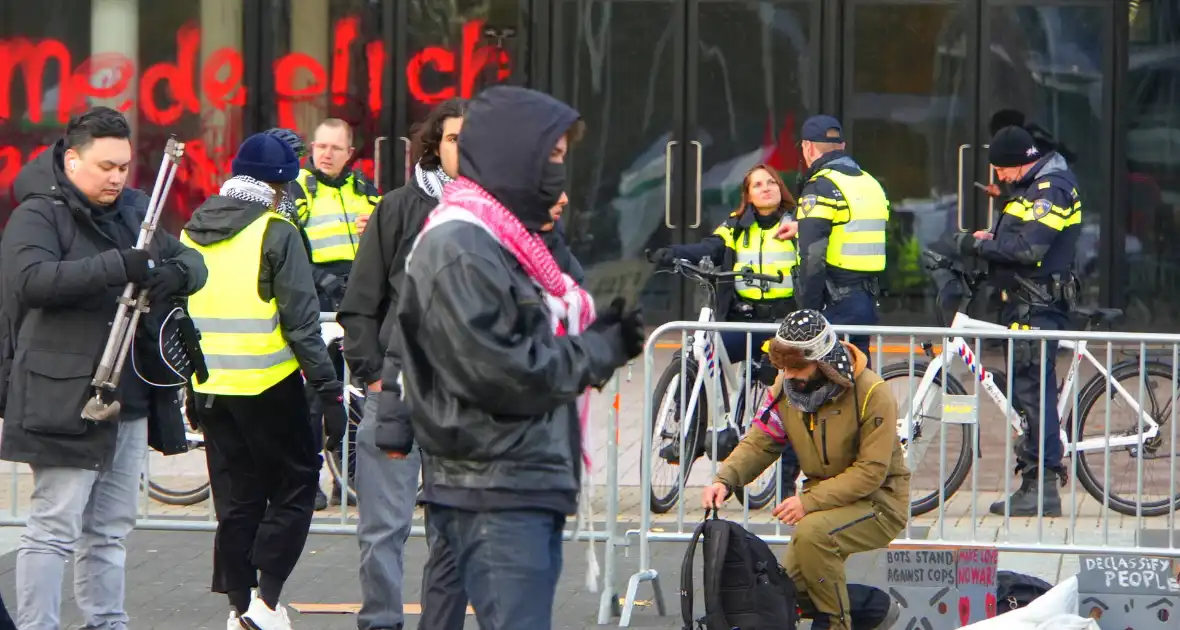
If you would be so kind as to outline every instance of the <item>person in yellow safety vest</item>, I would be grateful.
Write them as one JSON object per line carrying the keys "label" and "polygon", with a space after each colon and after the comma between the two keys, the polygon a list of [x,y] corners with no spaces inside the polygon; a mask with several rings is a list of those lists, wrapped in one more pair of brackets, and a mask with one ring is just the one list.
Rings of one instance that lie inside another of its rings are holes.
{"label": "person in yellow safety vest", "polygon": [[[782,220],[792,220],[796,202],[777,172],[771,165],[759,164],[750,169],[743,179],[740,205],[715,231],[698,243],[674,245],[656,250],[650,257],[652,261],[668,267],[677,259],[684,259],[695,265],[708,256],[717,267],[737,270],[752,266],[755,273],[773,274],[781,271],[784,276],[783,283],[770,283],[768,291],[763,292],[760,282],[721,281],[718,286],[715,317],[719,321],[773,322],[796,309],[792,273],[797,263],[797,255],[793,241],[774,239]],[[728,356],[732,362],[746,360],[746,333],[724,332],[720,334]],[[751,346],[755,355],[772,334],[752,334]]]}
{"label": "person in yellow safety vest", "polygon": [[[878,323],[876,296],[880,293],[879,277],[886,269],[886,230],[890,209],[889,202],[881,185],[846,153],[841,123],[832,116],[818,115],[806,119],[801,132],[803,158],[808,167],[802,178],[804,182],[800,195],[797,222],[783,225],[778,238],[791,238],[797,234],[797,245],[802,258],[796,287],[800,308],[820,310],[833,325],[874,325]],[[871,358],[868,336],[851,336],[850,341]]]}
{"label": "person in yellow safety vest", "polygon": [[311,143],[311,160],[299,173],[294,183],[287,187],[293,198],[300,226],[305,233],[323,312],[335,312],[342,297],[364,227],[379,200],[379,194],[375,186],[366,180],[360,172],[347,167],[354,154],[352,129],[345,121],[329,117],[317,127]]}
{"label": "person in yellow safety vest", "polygon": [[319,309],[310,266],[298,228],[276,212],[285,185],[300,171],[294,151],[280,139],[260,133],[246,139],[232,162],[233,178],[197,209],[184,229],[181,241],[201,254],[210,273],[206,285],[188,299],[189,313],[201,334],[200,342],[209,373],[206,380],[194,383],[197,417],[203,429],[210,466],[210,480],[215,494],[229,494],[223,502],[215,537],[213,591],[227,594],[231,607],[229,626],[289,630],[286,610],[278,603],[281,590],[303,551],[312,518],[321,463],[316,433],[304,393],[304,378],[317,393],[333,420],[327,446],[341,441],[347,421],[342,402],[342,387],[320,334]]}

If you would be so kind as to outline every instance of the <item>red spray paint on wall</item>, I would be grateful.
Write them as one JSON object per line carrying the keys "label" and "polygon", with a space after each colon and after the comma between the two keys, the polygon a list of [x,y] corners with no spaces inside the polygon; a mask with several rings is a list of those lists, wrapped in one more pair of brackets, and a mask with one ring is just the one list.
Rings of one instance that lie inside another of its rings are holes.
{"label": "red spray paint on wall", "polygon": [[[251,97],[243,83],[245,63],[240,51],[228,47],[213,51],[204,64],[200,63],[201,30],[190,23],[176,32],[176,60],[136,68],[133,61],[117,53],[96,54],[76,64],[67,45],[59,40],[18,37],[0,41],[0,125],[16,127],[24,121],[33,125],[63,125],[93,100],[114,101],[117,108],[151,126],[165,128],[178,123],[186,115],[200,116],[214,111],[232,113]],[[352,15],[333,24],[333,48],[327,68],[308,54],[294,52],[276,59],[273,68],[277,123],[284,127],[295,128],[300,104],[319,103],[327,96],[331,108],[350,111],[346,117],[353,126],[374,128],[383,106],[383,82],[393,75],[383,41],[369,41],[360,46],[367,70],[362,83],[354,80],[354,56],[360,35],[360,18]],[[483,20],[474,20],[463,25],[458,50],[430,45],[410,55],[405,68],[407,95],[427,106],[455,96],[470,97],[488,70],[494,71],[495,82],[507,79],[512,71],[507,51],[482,44]],[[240,130],[220,129],[224,146],[207,146],[200,138],[189,139],[185,162],[178,174],[178,194],[190,205],[213,193],[229,169],[229,162],[241,136]],[[21,167],[47,147],[36,146],[24,154],[13,142],[19,131],[4,134],[9,145],[0,145],[0,208],[16,204],[4,202]],[[151,149],[152,136],[159,135],[159,146],[168,135],[167,129],[154,130],[140,125],[139,148]],[[22,122],[13,120],[13,99],[19,89],[27,101]],[[59,77],[55,110],[45,102],[52,77]],[[372,177],[372,160],[358,160],[356,166]],[[38,144],[47,137],[43,130],[35,131],[37,140],[23,145]],[[157,167],[154,158],[140,164],[152,172]],[[361,96],[349,88],[354,85],[365,85]],[[185,216],[192,208],[174,207]],[[137,89],[129,89],[138,72]]]}

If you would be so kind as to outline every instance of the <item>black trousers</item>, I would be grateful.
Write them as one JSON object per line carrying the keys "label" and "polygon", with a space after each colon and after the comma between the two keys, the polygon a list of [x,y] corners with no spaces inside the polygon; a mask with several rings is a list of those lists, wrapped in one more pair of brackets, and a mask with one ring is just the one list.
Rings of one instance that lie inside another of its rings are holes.
{"label": "black trousers", "polygon": [[320,463],[299,371],[295,372],[266,391],[254,396],[197,395],[197,412],[204,430],[207,461],[219,520],[215,540],[212,590],[219,593],[256,587],[259,571],[285,580],[290,575],[303,552],[311,523]]}

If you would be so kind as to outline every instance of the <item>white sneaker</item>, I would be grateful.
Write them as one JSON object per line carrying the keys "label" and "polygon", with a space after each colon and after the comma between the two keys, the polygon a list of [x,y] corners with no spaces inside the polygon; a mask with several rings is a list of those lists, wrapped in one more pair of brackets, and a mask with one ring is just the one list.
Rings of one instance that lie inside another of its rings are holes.
{"label": "white sneaker", "polygon": [[247,611],[241,618],[242,626],[250,630],[293,630],[285,608],[280,603],[275,611],[270,609],[260,597],[254,597]]}
{"label": "white sneaker", "polygon": [[242,630],[244,627],[240,621],[238,613],[235,611],[231,611],[229,617],[227,621],[226,630]]}

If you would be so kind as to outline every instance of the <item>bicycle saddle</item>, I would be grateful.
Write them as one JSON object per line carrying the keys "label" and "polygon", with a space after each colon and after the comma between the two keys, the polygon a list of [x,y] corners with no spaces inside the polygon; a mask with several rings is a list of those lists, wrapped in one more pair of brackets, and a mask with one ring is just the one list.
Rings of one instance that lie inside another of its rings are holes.
{"label": "bicycle saddle", "polygon": [[1095,308],[1075,308],[1074,313],[1079,316],[1094,322],[1101,323],[1110,323],[1115,321],[1122,317],[1124,313],[1121,309]]}

